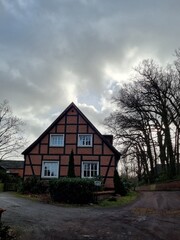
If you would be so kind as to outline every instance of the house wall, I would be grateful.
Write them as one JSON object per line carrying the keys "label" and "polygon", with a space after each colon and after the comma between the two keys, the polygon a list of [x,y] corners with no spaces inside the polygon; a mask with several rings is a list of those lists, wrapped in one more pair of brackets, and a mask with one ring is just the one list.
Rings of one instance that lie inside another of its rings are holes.
{"label": "house wall", "polygon": [[24,169],[22,168],[18,168],[20,169],[16,168],[16,169],[12,168],[7,170],[11,172],[9,173],[18,174],[18,176],[23,177],[23,173]]}
{"label": "house wall", "polygon": [[[41,140],[25,157],[24,178],[32,175],[41,176],[42,161],[47,160],[51,161],[55,160],[59,161],[59,176],[62,177],[67,176],[69,157],[72,149],[74,153],[75,175],[81,177],[81,161],[99,161],[99,173],[104,179],[104,183],[106,188],[113,188],[113,178],[115,166],[115,159],[113,151],[106,145],[95,131],[78,112],[73,106],[66,114]],[[93,147],[77,147],[78,135],[79,133],[86,134],[92,134],[93,140]],[[63,147],[49,147],[50,135],[51,133],[64,134],[65,143]]]}

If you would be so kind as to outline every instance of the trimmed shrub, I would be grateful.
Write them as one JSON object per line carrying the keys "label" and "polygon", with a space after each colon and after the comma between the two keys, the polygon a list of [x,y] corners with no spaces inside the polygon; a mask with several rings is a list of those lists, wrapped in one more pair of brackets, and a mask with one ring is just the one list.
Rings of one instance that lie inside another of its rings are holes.
{"label": "trimmed shrub", "polygon": [[133,184],[128,178],[124,177],[122,177],[121,180],[123,184],[126,191],[127,192],[129,192],[132,188],[133,190]]}
{"label": "trimmed shrub", "polygon": [[114,186],[115,192],[116,194],[120,194],[122,196],[126,196],[127,194],[127,190],[124,185],[122,179],[119,175],[117,170],[115,170],[114,173],[114,180],[113,178],[114,182]]}
{"label": "trimmed shrub", "polygon": [[73,178],[75,177],[74,162],[74,154],[72,149],[70,156],[69,157],[68,175],[68,177]]}
{"label": "trimmed shrub", "polygon": [[54,180],[50,181],[50,188],[49,186],[51,197],[54,201],[68,203],[82,204],[89,203],[93,201],[94,181],[94,180],[85,179],[77,178],[60,178],[62,179]]}
{"label": "trimmed shrub", "polygon": [[19,187],[19,191],[24,193],[41,194],[48,192],[49,186],[49,181],[44,180],[40,180],[38,177],[34,176],[27,178],[22,182],[20,183]]}
{"label": "trimmed shrub", "polygon": [[12,183],[17,183],[20,177],[12,174],[11,173],[7,173],[3,170],[0,170],[0,179],[3,183],[7,182]]}
{"label": "trimmed shrub", "polygon": [[3,170],[0,170],[0,180],[3,184],[3,190],[6,191],[16,191],[17,189],[17,187],[19,183],[21,180],[21,178],[19,176],[11,174],[12,173],[7,173]]}

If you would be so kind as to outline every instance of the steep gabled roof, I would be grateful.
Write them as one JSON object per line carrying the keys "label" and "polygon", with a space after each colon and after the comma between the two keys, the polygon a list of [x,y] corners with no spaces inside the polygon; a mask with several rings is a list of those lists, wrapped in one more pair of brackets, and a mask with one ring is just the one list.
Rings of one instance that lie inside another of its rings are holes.
{"label": "steep gabled roof", "polygon": [[97,129],[87,118],[73,102],[57,117],[57,118],[36,140],[26,149],[21,153],[24,155],[25,155],[29,153],[40,141],[40,140],[44,138],[55,125],[66,115],[69,110],[73,107],[85,121],[96,133],[106,144],[114,153],[117,157],[118,158],[120,158],[120,154],[121,155],[110,143]]}

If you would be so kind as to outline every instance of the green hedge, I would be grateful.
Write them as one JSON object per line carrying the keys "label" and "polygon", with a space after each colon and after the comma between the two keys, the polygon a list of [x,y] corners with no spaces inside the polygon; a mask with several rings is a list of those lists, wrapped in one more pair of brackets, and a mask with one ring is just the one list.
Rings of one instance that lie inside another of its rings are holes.
{"label": "green hedge", "polygon": [[49,188],[52,200],[59,202],[69,203],[82,204],[93,202],[94,181],[95,180],[76,178],[62,178],[60,179],[50,181],[50,185]]}
{"label": "green hedge", "polygon": [[123,181],[121,177],[119,175],[117,170],[115,168],[114,175],[114,186],[115,192],[116,194],[120,194],[122,196],[126,196],[128,192],[127,186],[129,185],[127,183],[125,186],[125,181]]}
{"label": "green hedge", "polygon": [[38,177],[34,176],[27,178],[19,184],[18,191],[23,193],[40,194],[47,193],[49,190],[49,181],[44,180],[40,180]]}
{"label": "green hedge", "polygon": [[[0,170],[0,182],[4,183],[3,184],[3,191],[16,191],[18,187],[19,183],[21,180],[22,179],[18,176],[10,173],[6,173],[6,171],[2,170]],[[2,191],[2,186],[0,186],[0,191]]]}

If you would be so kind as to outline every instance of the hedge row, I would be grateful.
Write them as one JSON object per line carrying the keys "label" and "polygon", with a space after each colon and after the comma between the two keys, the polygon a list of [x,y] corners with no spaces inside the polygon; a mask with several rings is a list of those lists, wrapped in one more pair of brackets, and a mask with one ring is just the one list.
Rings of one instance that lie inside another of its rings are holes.
{"label": "hedge row", "polygon": [[95,180],[76,178],[60,178],[62,179],[54,180],[50,181],[49,190],[50,190],[51,198],[55,201],[67,203],[83,204],[93,202],[94,181]]}
{"label": "hedge row", "polygon": [[44,180],[40,180],[38,177],[34,176],[27,178],[19,184],[18,188],[18,192],[19,191],[23,193],[39,194],[43,194],[48,192],[49,190],[49,181]]}
{"label": "hedge row", "polygon": [[47,180],[41,180],[37,177],[33,176],[26,179],[19,184],[19,186],[18,190],[21,192],[26,193],[37,194],[50,193],[52,200],[58,202],[71,203],[80,204],[84,204],[88,203],[93,202],[93,192],[96,190],[94,184],[94,180],[92,179],[70,178],[66,177],[58,179],[54,179],[49,181]]}

